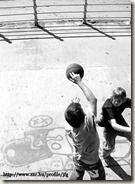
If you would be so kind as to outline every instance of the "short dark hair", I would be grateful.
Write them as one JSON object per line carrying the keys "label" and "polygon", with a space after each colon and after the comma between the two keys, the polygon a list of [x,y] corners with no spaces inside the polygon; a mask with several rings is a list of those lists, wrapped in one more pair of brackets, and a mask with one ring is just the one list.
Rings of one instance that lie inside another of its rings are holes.
{"label": "short dark hair", "polygon": [[78,103],[72,102],[67,108],[65,111],[64,115],[66,120],[69,124],[70,125],[75,128],[79,128],[83,122],[84,120],[85,115],[83,110],[80,104]]}
{"label": "short dark hair", "polygon": [[123,88],[119,87],[117,87],[117,88],[113,90],[112,97],[113,98],[120,98],[124,100],[126,97],[126,92]]}

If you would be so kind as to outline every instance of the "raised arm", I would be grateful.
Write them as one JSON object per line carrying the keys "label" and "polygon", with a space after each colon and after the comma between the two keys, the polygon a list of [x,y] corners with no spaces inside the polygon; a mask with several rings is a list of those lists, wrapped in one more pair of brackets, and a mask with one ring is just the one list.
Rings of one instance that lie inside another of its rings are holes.
{"label": "raised arm", "polygon": [[91,112],[96,116],[97,114],[97,100],[93,93],[92,92],[82,80],[79,74],[76,74],[72,73],[70,74],[72,78],[71,81],[77,84],[83,92],[85,96],[89,103],[89,107]]}

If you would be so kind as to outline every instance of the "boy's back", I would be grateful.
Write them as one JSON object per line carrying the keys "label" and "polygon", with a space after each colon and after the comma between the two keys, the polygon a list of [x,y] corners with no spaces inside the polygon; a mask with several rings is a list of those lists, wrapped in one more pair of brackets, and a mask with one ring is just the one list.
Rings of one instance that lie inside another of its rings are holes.
{"label": "boy's back", "polygon": [[98,150],[99,152],[99,137],[97,132],[96,127],[94,120],[94,115],[85,115],[85,117],[84,121],[79,128],[74,128],[70,127],[70,126],[66,128],[66,130],[70,138],[72,139],[75,150],[74,157],[76,160],[80,160],[85,163],[88,164],[95,164],[99,159]]}

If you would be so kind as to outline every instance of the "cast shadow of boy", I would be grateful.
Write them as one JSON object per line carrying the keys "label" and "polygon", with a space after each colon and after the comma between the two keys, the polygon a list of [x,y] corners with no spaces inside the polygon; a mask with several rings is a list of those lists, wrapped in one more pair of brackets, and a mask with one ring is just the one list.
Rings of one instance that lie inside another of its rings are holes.
{"label": "cast shadow of boy", "polygon": [[131,176],[127,174],[124,170],[114,158],[110,156],[110,160],[106,167],[110,168],[113,172],[119,176],[122,180],[130,180],[133,178]]}

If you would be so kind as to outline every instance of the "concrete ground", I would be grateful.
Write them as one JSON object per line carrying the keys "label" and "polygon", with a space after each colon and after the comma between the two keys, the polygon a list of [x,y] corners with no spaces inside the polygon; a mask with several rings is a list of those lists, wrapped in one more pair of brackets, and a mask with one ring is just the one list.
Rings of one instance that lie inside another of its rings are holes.
{"label": "concrete ground", "polygon": [[[14,12],[5,8],[1,13],[7,14],[4,21],[4,16],[1,16],[0,23],[0,90],[1,97],[0,106],[0,176],[1,180],[68,180],[73,169],[72,155],[73,149],[70,140],[65,133],[64,125],[65,123],[64,116],[64,112],[67,106],[74,97],[79,97],[82,105],[86,111],[87,105],[87,101],[79,88],[74,84],[67,80],[65,73],[67,66],[72,63],[78,63],[82,65],[85,72],[83,80],[92,90],[98,99],[98,114],[100,113],[101,107],[106,98],[110,96],[113,89],[118,86],[123,87],[127,92],[128,97],[131,97],[131,48],[130,25],[128,20],[123,26],[123,22],[115,25],[111,22],[103,27],[100,21],[98,29],[89,28],[85,25],[75,24],[71,32],[72,27],[71,23],[60,29],[56,25],[52,28],[48,28],[49,31],[37,28],[30,24],[25,25],[20,21],[19,24],[8,24],[10,20],[15,21],[13,14],[23,13],[23,19],[32,19],[34,23],[33,14],[29,14],[30,17],[24,16],[24,11],[28,12],[27,8],[21,8],[21,12],[14,7]],[[131,145],[125,138],[117,137],[116,142],[116,147],[112,155],[113,158],[110,167],[106,166],[101,156],[101,159],[105,168],[106,175],[106,179],[112,181],[120,180],[131,181],[132,168],[131,151]],[[17,0],[13,2],[9,1],[2,1],[2,6],[19,6],[21,2]],[[123,115],[131,127],[131,109],[124,110]],[[103,142],[103,128],[97,127],[100,138],[100,148],[99,152],[100,156]],[[87,172],[84,177],[84,180],[90,180]],[[22,20],[22,15],[17,15],[18,20]],[[25,1],[21,1],[23,6],[28,5]],[[43,3],[45,1],[37,1],[38,5]],[[28,3],[33,6],[33,0]],[[131,8],[127,5],[126,10]],[[124,18],[127,15],[122,14]],[[30,11],[33,12],[33,8]],[[116,3],[116,1],[111,2]],[[12,16],[7,15],[12,14]],[[107,34],[102,33],[107,32]]]}
{"label": "concrete ground", "polygon": [[[38,40],[16,41],[11,44],[4,42],[0,43],[1,48],[0,57],[0,87],[1,101],[0,112],[1,116],[0,143],[0,170],[1,178],[5,180],[68,180],[73,168],[72,155],[73,148],[68,138],[65,134],[64,125],[65,122],[63,114],[66,107],[75,96],[79,97],[85,110],[87,106],[87,101],[78,87],[66,79],[65,73],[66,67],[70,64],[75,62],[81,64],[84,68],[85,72],[83,80],[93,91],[98,99],[98,113],[100,112],[101,106],[106,98],[111,94],[111,90],[117,86],[125,88],[129,97],[131,97],[131,41],[130,37],[119,37],[114,40],[107,37],[102,38],[88,38],[66,39],[62,42],[55,39],[49,40]],[[113,159],[111,167],[105,167],[106,175],[107,180],[131,180],[131,147],[128,141],[122,137],[117,137],[116,144],[116,150],[112,153]],[[131,110],[125,110],[124,115],[131,126]],[[101,149],[103,140],[102,131],[102,127],[97,127],[101,141]],[[84,178],[85,180],[89,179],[87,173]]]}

